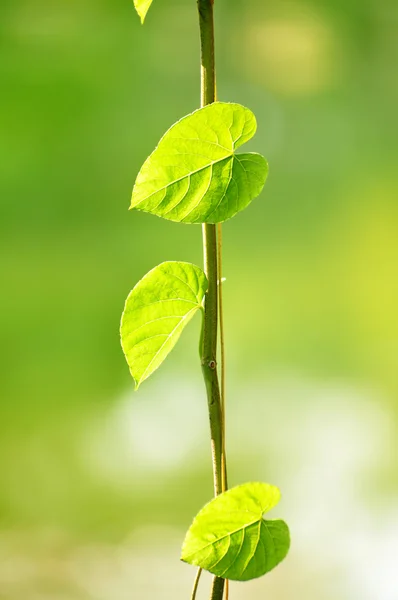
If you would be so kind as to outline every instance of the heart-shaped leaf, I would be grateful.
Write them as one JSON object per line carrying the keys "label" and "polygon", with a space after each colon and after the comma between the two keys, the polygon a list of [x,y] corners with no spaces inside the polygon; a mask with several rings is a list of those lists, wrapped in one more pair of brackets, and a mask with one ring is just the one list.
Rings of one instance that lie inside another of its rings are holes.
{"label": "heart-shaped leaf", "polygon": [[235,154],[236,149],[253,137],[256,130],[256,121],[252,111],[238,104],[216,102],[196,111],[180,120],[167,131],[154,151],[144,163],[137,177],[132,196],[131,207],[154,214],[169,220],[188,223],[215,223],[227,220],[246,207],[262,191],[268,172],[268,166],[264,157],[255,153]]}
{"label": "heart-shaped leaf", "polygon": [[208,503],[196,516],[186,536],[182,550],[182,560],[207,570],[217,576],[233,580],[246,581],[263,575],[275,567],[287,554],[290,544],[289,528],[283,520],[264,520],[261,515],[271,509],[279,502],[280,493],[277,487],[263,483],[254,482],[241,485],[221,494]]}
{"label": "heart-shaped leaf", "polygon": [[134,0],[134,5],[138,14],[139,15],[141,19],[141,23],[143,24],[147,13],[152,3],[152,0]]}
{"label": "heart-shaped leaf", "polygon": [[193,264],[182,262],[164,262],[153,269],[143,277],[130,293],[126,301],[121,323],[121,343],[132,375],[136,383],[136,388],[157,369],[175,345],[183,329],[192,318],[196,312],[202,308],[202,301],[208,285],[206,277],[202,270]]}

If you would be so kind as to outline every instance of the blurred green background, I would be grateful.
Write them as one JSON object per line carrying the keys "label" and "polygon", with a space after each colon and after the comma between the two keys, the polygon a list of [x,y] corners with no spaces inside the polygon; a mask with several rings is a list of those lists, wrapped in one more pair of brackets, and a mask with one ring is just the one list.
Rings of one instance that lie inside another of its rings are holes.
{"label": "blurred green background", "polygon": [[[180,543],[193,515],[213,494],[206,405],[197,352],[199,318],[187,331],[163,367],[135,394],[118,340],[119,321],[126,294],[143,274],[163,260],[186,260],[201,264],[201,227],[172,224],[142,213],[127,212],[132,185],[140,165],[172,122],[198,107],[199,90],[197,14],[194,0],[156,0],[142,28],[130,0],[0,0],[0,226],[1,265],[0,326],[0,600],[123,600],[141,598],[188,599],[195,570],[179,562]],[[262,479],[281,486],[284,499],[275,513],[289,521],[293,547],[286,562],[264,579],[231,586],[231,600],[263,598],[321,600],[396,600],[398,596],[398,430],[398,5],[396,0],[317,0],[310,1],[216,0],[218,95],[221,100],[241,102],[254,110],[260,127],[251,147],[268,157],[271,173],[263,194],[243,213],[224,225],[225,312],[228,368],[228,439],[230,484]],[[199,598],[208,598],[204,585]]]}

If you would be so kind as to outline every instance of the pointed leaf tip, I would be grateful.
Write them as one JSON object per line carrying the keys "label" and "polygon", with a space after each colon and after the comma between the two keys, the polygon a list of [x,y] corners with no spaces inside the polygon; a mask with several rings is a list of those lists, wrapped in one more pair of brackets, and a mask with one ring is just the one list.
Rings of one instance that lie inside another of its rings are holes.
{"label": "pointed leaf tip", "polygon": [[145,18],[150,7],[152,3],[152,0],[134,0],[134,5],[137,12],[141,20],[141,24],[144,24]]}

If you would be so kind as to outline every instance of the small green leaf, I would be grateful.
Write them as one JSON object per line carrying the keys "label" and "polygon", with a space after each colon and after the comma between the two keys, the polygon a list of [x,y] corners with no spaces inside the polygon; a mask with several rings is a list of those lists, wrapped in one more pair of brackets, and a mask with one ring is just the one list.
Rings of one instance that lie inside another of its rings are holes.
{"label": "small green leaf", "polygon": [[275,567],[287,554],[290,544],[289,529],[283,520],[264,520],[261,515],[271,509],[279,502],[280,493],[278,488],[268,484],[255,482],[240,485],[218,496],[208,503],[196,516],[186,536],[182,550],[182,560],[207,570],[217,576],[233,580],[246,581],[263,575]]}
{"label": "small green leaf", "polygon": [[152,3],[152,0],[134,0],[134,5],[138,14],[139,15],[141,19],[141,23],[143,24],[147,13]]}
{"label": "small green leaf", "polygon": [[256,119],[250,110],[238,104],[217,102],[196,111],[180,120],[167,131],[154,151],[144,163],[137,177],[132,196],[131,207],[148,212],[172,221],[190,223],[215,223],[227,220],[243,209],[262,191],[268,172],[268,166],[264,157],[255,153],[235,154],[236,149],[253,137],[256,130]]}
{"label": "small green leaf", "polygon": [[207,278],[201,269],[189,263],[181,262],[164,262],[153,269],[143,277],[130,293],[126,301],[121,323],[121,343],[132,375],[136,383],[136,388],[157,369],[175,345],[183,329],[198,310],[202,308],[202,301],[207,288]]}

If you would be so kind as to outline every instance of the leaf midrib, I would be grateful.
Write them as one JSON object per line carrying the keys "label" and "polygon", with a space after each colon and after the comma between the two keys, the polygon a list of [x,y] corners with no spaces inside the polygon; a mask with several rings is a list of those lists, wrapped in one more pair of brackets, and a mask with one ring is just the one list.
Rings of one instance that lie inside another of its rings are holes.
{"label": "leaf midrib", "polygon": [[[200,168],[188,173],[177,179],[156,190],[129,208],[137,208],[141,203],[146,201],[156,194],[165,190],[171,186],[187,178],[187,177],[191,177],[197,173],[214,166],[214,165],[232,158],[235,157],[235,153],[233,150],[229,155],[211,162],[204,166],[200,167]],[[133,194],[134,196],[134,189]]]}
{"label": "leaf midrib", "polygon": [[[154,361],[170,338],[174,335],[176,331],[187,318],[190,314],[199,309],[201,307],[198,305],[191,309],[190,309],[169,334],[168,334],[166,339],[155,354],[146,368],[141,377],[137,382],[137,386],[144,380],[147,373]],[[136,343],[133,347],[137,345]]]}
{"label": "leaf midrib", "polygon": [[248,523],[241,527],[220,537],[213,541],[203,546],[198,550],[187,555],[187,558],[193,556],[198,552],[200,551],[200,552],[220,541],[228,537],[230,537],[234,534],[247,528],[256,523],[258,523],[265,520],[260,515],[260,517],[249,523]]}

